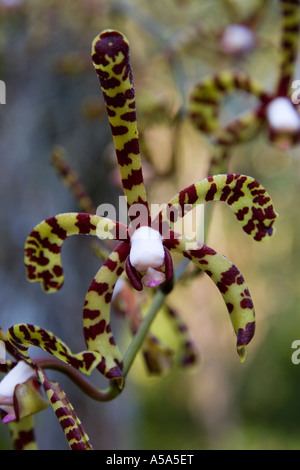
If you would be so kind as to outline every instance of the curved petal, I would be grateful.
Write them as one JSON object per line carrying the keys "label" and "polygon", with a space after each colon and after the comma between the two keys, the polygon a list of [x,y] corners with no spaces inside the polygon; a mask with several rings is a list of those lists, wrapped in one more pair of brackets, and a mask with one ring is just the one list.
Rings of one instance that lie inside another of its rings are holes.
{"label": "curved petal", "polygon": [[180,363],[183,367],[187,367],[193,364],[197,361],[198,357],[198,352],[192,340],[190,333],[186,324],[174,308],[166,305],[164,309],[169,320],[172,325],[175,329],[181,343],[179,352],[180,356]]}
{"label": "curved petal", "polygon": [[213,142],[212,154],[210,158],[208,173],[209,176],[228,172],[227,171],[228,165],[228,161],[230,157],[230,152],[233,145],[250,140],[257,134],[264,124],[264,116],[260,113],[260,109],[257,109],[241,116],[224,127],[217,132]]}
{"label": "curved petal", "polygon": [[71,167],[66,158],[65,151],[62,147],[55,147],[51,154],[51,161],[55,169],[61,178],[63,182],[71,191],[75,197],[81,210],[84,212],[92,214],[95,213],[97,208],[95,207],[82,182],[79,175],[75,169]]}
{"label": "curved petal", "polygon": [[[115,313],[127,321],[131,334],[134,336],[137,332],[143,320],[142,306],[145,306],[145,299],[138,299],[135,292],[130,284],[121,278],[120,288],[115,289],[113,297],[113,308]],[[143,355],[148,372],[154,374],[161,374],[172,368],[173,362],[173,351],[167,346],[155,335],[149,331],[142,346]]]}
{"label": "curved petal", "polygon": [[97,369],[108,378],[118,378],[122,377],[121,369],[122,367],[122,356],[116,344],[111,330],[110,321],[110,311],[113,292],[116,282],[120,277],[124,270],[125,262],[128,256],[130,249],[130,243],[123,242],[119,244],[102,266],[94,278],[87,292],[84,304],[83,315],[83,327],[85,340],[89,350],[102,352],[102,360]]}
{"label": "curved petal", "polygon": [[38,369],[38,375],[46,393],[46,394],[65,435],[71,450],[93,450],[89,438],[84,429],[80,420],[75,412],[73,407],[65,393],[57,382],[50,381],[42,369]]}
{"label": "curved petal", "polygon": [[257,241],[266,241],[274,232],[273,225],[277,216],[270,197],[266,190],[254,179],[248,176],[237,174],[222,174],[206,178],[186,188],[180,192],[171,200],[154,221],[154,226],[160,218],[160,225],[166,220],[172,228],[173,224],[196,206],[196,205],[211,201],[221,201],[226,202],[231,209],[242,226],[243,230]]}
{"label": "curved petal", "polygon": [[215,75],[207,77],[196,84],[191,93],[188,109],[188,113],[191,120],[197,129],[206,133],[214,133],[220,129],[219,115],[221,103],[225,95],[236,90],[241,90],[253,95],[258,98],[262,105],[270,101],[271,95],[266,92],[260,84],[255,81],[248,75],[243,72],[223,71]]}
{"label": "curved petal", "polygon": [[7,339],[26,363],[33,364],[28,353],[29,346],[34,346],[38,347],[80,371],[88,375],[93,371],[102,360],[102,356],[99,352],[91,351],[83,351],[74,355],[66,344],[52,333],[43,329],[38,326],[24,323],[15,325],[10,328],[7,333]]}
{"label": "curved petal", "polygon": [[186,246],[189,240],[182,239],[167,243],[168,248],[180,252],[208,275],[209,275],[218,288],[226,304],[235,333],[237,337],[237,351],[242,361],[244,361],[246,356],[246,347],[254,335],[255,327],[255,313],[249,290],[243,277],[236,266],[232,264],[229,260],[212,249],[204,245],[194,250],[186,250]]}
{"label": "curved petal", "polygon": [[127,199],[127,203],[129,207],[137,203],[146,206],[148,212],[148,206],[142,171],[136,115],[135,95],[130,58],[129,44],[127,38],[120,32],[113,30],[105,30],[94,39],[92,46],[92,59],[99,78],[107,111],[110,124],[121,176],[124,193]]}
{"label": "curved petal", "polygon": [[255,109],[240,116],[236,119],[232,121],[227,125],[219,130],[216,134],[215,143],[217,145],[228,146],[249,140],[256,134],[261,127],[264,121],[264,115],[263,117],[262,107],[258,107],[260,108]]}
{"label": "curved petal", "polygon": [[32,415],[22,419],[18,421],[13,421],[8,424],[10,429],[11,438],[14,450],[39,450],[35,439],[34,432],[34,421]]}
{"label": "curved petal", "polygon": [[44,290],[48,293],[54,292],[62,287],[64,279],[63,270],[61,260],[61,248],[65,239],[73,235],[87,234],[110,239],[127,239],[127,227],[122,224],[98,216],[82,213],[66,213],[54,216],[42,222],[34,228],[28,237],[25,243],[25,265],[27,272],[27,279],[32,282],[40,282]]}
{"label": "curved petal", "polygon": [[[16,364],[17,361],[20,360],[18,353],[12,346],[8,340],[6,335],[3,329],[0,326],[0,339],[4,344],[4,355],[5,357],[1,357],[2,361],[0,361],[0,371],[5,373],[10,371]],[[14,361],[10,360],[9,361],[6,357],[6,353],[9,353],[14,359]]]}
{"label": "curved petal", "polygon": [[299,41],[300,19],[300,4],[299,0],[281,0],[282,29],[281,40],[281,47],[280,54],[281,58],[280,71],[280,75],[277,88],[277,94],[283,96],[288,96],[291,83],[294,74]]}

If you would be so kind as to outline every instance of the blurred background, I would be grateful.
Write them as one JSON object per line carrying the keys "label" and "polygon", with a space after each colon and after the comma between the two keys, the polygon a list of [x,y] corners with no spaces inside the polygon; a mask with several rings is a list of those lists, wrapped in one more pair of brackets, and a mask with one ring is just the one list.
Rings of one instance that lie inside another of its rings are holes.
{"label": "blurred background", "polygon": [[[12,325],[20,322],[33,323],[54,332],[76,352],[84,347],[82,332],[82,308],[85,294],[100,265],[90,248],[89,237],[73,237],[64,244],[65,284],[61,291],[53,295],[46,295],[37,284],[27,283],[23,261],[23,248],[26,237],[39,221],[59,213],[78,210],[77,202],[59,178],[50,161],[51,152],[58,144],[64,148],[69,162],[79,173],[96,207],[102,203],[116,204],[122,192],[118,184],[112,141],[98,81],[90,58],[91,42],[98,33],[107,28],[120,29],[130,41],[142,154],[149,200],[154,203],[164,203],[182,188],[206,176],[209,158],[208,138],[195,130],[183,114],[191,87],[201,78],[226,68],[243,69],[271,91],[278,76],[280,32],[281,23],[279,1],[203,0],[116,0],[0,0],[0,79],[6,83],[6,104],[0,105],[0,241],[0,325],[5,331]],[[158,377],[148,374],[143,359],[138,357],[130,372],[124,392],[111,403],[98,403],[85,396],[63,375],[49,371],[49,377],[60,382],[84,425],[95,449],[300,449],[300,366],[292,363],[292,342],[300,338],[300,230],[299,213],[300,163],[299,146],[285,153],[271,145],[265,132],[261,132],[255,139],[234,149],[228,170],[251,175],[267,189],[279,214],[276,236],[269,243],[260,245],[246,236],[228,208],[216,203],[206,243],[237,265],[247,281],[255,306],[257,321],[256,334],[249,346],[246,362],[241,365],[235,349],[235,339],[225,306],[218,290],[207,276],[201,275],[177,286],[167,299],[188,326],[192,339],[198,350],[199,361],[190,368],[175,367],[167,374]],[[52,410],[49,408],[36,416],[36,434],[40,449],[67,449],[68,445]],[[233,56],[224,50],[222,33],[229,24],[246,22],[250,17],[254,40],[253,47],[243,55]],[[226,120],[254,105],[251,97],[243,96],[238,100],[227,98],[222,119]],[[113,329],[124,353],[131,336],[123,319],[113,317]],[[170,325],[157,317],[154,326],[167,340],[173,341]],[[0,449],[9,449],[11,445],[7,426],[0,425]],[[98,387],[107,387],[106,382],[96,374],[90,378]],[[295,79],[300,79],[300,70],[297,64]]]}

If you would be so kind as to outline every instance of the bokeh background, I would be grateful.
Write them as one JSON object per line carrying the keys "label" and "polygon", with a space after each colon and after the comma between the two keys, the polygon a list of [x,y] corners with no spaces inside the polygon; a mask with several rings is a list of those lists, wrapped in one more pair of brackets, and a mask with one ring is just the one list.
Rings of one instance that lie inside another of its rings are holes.
{"label": "bokeh background", "polygon": [[[64,246],[65,283],[61,292],[48,296],[37,285],[26,282],[23,260],[23,249],[26,236],[38,222],[57,213],[78,210],[77,202],[60,180],[50,162],[50,154],[55,146],[62,145],[69,161],[79,173],[96,206],[104,202],[116,204],[120,195],[110,132],[97,78],[90,58],[91,42],[105,28],[119,28],[130,40],[138,116],[148,194],[151,202],[165,202],[182,188],[206,176],[209,153],[209,140],[196,131],[184,115],[179,121],[174,118],[185,105],[191,87],[203,76],[227,68],[239,68],[248,72],[271,90],[278,75],[280,31],[279,1],[199,0],[116,0],[0,0],[0,79],[6,83],[6,105],[0,105],[0,306],[0,325],[5,330],[19,322],[35,323],[54,332],[75,351],[83,347],[81,315],[85,294],[100,262],[91,251],[88,237],[72,237]],[[167,299],[186,322],[199,354],[199,361],[189,369],[174,368],[161,378],[148,375],[141,357],[135,362],[122,395],[111,403],[98,403],[86,397],[63,375],[52,372],[48,375],[61,383],[85,427],[95,449],[300,449],[300,366],[292,363],[292,342],[300,338],[300,236],[299,208],[300,168],[299,147],[283,152],[273,147],[262,132],[252,142],[235,147],[228,170],[251,175],[260,181],[270,193],[279,216],[275,238],[266,244],[259,245],[246,236],[227,207],[216,203],[206,243],[235,263],[246,278],[255,306],[257,318],[256,334],[249,346],[246,362],[241,365],[235,350],[235,339],[224,303],[216,287],[207,276],[200,276],[177,286]],[[259,12],[254,25],[255,47],[242,57],[234,58],[225,54],[220,47],[220,33],[227,25],[248,19],[255,12]],[[67,443],[51,408],[36,415],[36,433],[40,449],[68,449]],[[222,120],[227,120],[254,104],[248,96],[226,99]],[[112,326],[124,352],[130,337],[126,323],[115,317]],[[0,425],[0,449],[10,449],[8,427]],[[169,324],[158,320],[154,327],[168,339],[170,335]],[[92,375],[92,381],[101,388],[107,385],[102,378]],[[300,78],[300,70],[297,66],[295,79]]]}

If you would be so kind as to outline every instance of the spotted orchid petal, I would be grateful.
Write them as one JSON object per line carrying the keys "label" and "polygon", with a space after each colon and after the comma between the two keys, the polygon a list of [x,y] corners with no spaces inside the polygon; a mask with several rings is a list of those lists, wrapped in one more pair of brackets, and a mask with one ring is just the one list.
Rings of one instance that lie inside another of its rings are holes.
{"label": "spotted orchid petal", "polygon": [[233,145],[250,139],[257,134],[262,127],[264,123],[263,115],[260,112],[259,108],[252,111],[246,112],[241,115],[237,118],[230,122],[225,126],[217,130],[213,141],[214,145],[218,146],[229,147]]}
{"label": "spotted orchid petal", "polygon": [[52,333],[35,325],[27,324],[23,323],[12,326],[6,333],[9,343],[15,348],[19,355],[27,364],[31,365],[33,364],[28,352],[29,347],[36,346],[85,374],[89,375],[98,365],[102,361],[102,356],[99,352],[91,351],[84,351],[74,354],[65,343]]}
{"label": "spotted orchid petal", "polygon": [[187,367],[193,365],[197,361],[198,357],[198,351],[192,339],[188,328],[186,324],[176,310],[172,307],[166,305],[164,309],[171,325],[173,326],[178,337],[180,343],[179,350],[179,359],[181,367]]}
{"label": "spotted orchid petal", "polygon": [[[142,171],[136,115],[136,110],[134,86],[129,54],[130,55],[128,39],[121,33],[114,30],[105,30],[94,39],[92,46],[92,58],[100,83],[106,107],[112,134],[121,176],[124,193],[127,199],[127,203],[129,207],[137,203],[145,206],[148,211],[148,206]],[[129,214],[130,219],[133,220],[134,216]]]}
{"label": "spotted orchid petal", "polygon": [[144,341],[142,348],[143,357],[147,368],[148,373],[154,375],[163,375],[169,372],[174,364],[174,351],[170,348],[165,345],[162,341],[152,334],[148,334]]}
{"label": "spotted orchid petal", "polygon": [[[55,147],[51,154],[51,161],[56,171],[62,180],[66,187],[68,187],[75,198],[80,209],[88,214],[96,214],[97,210],[89,194],[78,173],[71,165],[67,159],[65,150],[61,147]],[[92,249],[98,258],[104,261],[109,255],[109,248],[113,249],[114,241],[111,240],[102,236],[101,241],[93,239],[90,244]]]}
{"label": "spotted orchid petal", "polygon": [[34,423],[33,416],[29,416],[18,421],[13,421],[9,423],[10,433],[14,451],[15,450],[38,450],[38,448],[34,433]]}
{"label": "spotted orchid petal", "polygon": [[281,48],[281,52],[280,57],[281,57],[280,72],[277,89],[277,94],[280,96],[288,96],[289,90],[294,73],[299,43],[300,19],[300,4],[299,0],[281,0],[280,2],[282,19]]}
{"label": "spotted orchid petal", "polygon": [[[272,95],[268,94],[261,85],[244,72],[223,71],[215,75],[206,77],[195,85],[191,93],[189,104],[188,113],[191,120],[197,129],[206,133],[211,133],[218,134],[221,128],[219,119],[220,107],[223,101],[225,93],[231,93],[238,90],[251,94],[257,98],[261,105],[268,103]],[[256,111],[256,116],[259,117],[259,111]]]}
{"label": "spotted orchid petal", "polygon": [[52,406],[56,416],[57,417],[62,428],[71,450],[93,450],[88,436],[85,431],[79,418],[75,412],[73,407],[59,384],[48,379],[45,373],[42,369],[38,369],[39,378],[47,395],[49,401]]}
{"label": "spotted orchid petal", "polygon": [[25,264],[27,271],[27,277],[30,282],[40,282],[43,288],[47,293],[51,293],[60,289],[63,285],[64,277],[61,259],[61,250],[63,242],[69,237],[75,235],[94,235],[104,239],[116,239],[120,238],[126,241],[127,235],[127,227],[122,224],[94,215],[82,213],[67,213],[57,215],[46,220],[37,225],[26,239],[25,248]]}
{"label": "spotted orchid petal", "polygon": [[199,248],[194,250],[186,250],[188,240],[183,237],[179,240],[171,241],[167,243],[168,248],[181,253],[207,274],[211,278],[218,288],[225,302],[237,339],[237,351],[242,362],[246,359],[246,347],[254,335],[255,327],[255,314],[253,304],[248,287],[243,277],[236,266],[232,264],[229,260],[212,249],[204,245],[199,244]]}
{"label": "spotted orchid petal", "polygon": [[64,149],[60,147],[53,148],[51,155],[51,161],[55,169],[65,185],[68,187],[74,196],[78,203],[80,210],[89,214],[96,214],[96,208],[93,203],[85,187],[82,182],[80,177],[76,170],[70,165],[66,158],[66,153]]}
{"label": "spotted orchid petal", "polygon": [[212,142],[212,148],[208,171],[207,175],[213,175],[223,173],[227,173],[228,161],[232,152],[232,146],[249,140],[259,132],[265,123],[262,114],[257,110],[253,110],[242,115],[217,131]]}
{"label": "spotted orchid petal", "polygon": [[14,349],[8,340],[6,334],[2,328],[0,326],[0,339],[4,344],[5,352],[10,354],[14,359],[15,360],[7,359],[6,357],[4,361],[0,361],[0,371],[3,372],[8,373],[16,364],[19,359],[20,361],[20,357],[18,356],[18,352]]}
{"label": "spotted orchid petal", "polygon": [[203,179],[179,192],[167,205],[162,211],[160,215],[160,219],[163,223],[166,219],[170,227],[188,212],[193,209],[196,205],[211,201],[223,201],[231,208],[242,227],[245,233],[252,237],[255,241],[266,241],[273,235],[274,231],[273,225],[277,216],[270,197],[266,190],[254,179],[248,176],[237,174],[225,174],[223,175],[217,175]]}
{"label": "spotted orchid petal", "polygon": [[119,278],[122,274],[124,270],[125,262],[129,254],[130,246],[127,242],[123,242],[114,250],[102,266],[94,278],[87,292],[84,304],[83,315],[84,334],[85,340],[89,350],[102,352],[102,360],[96,368],[108,378],[118,378],[121,385],[122,372],[122,356],[116,344],[111,330],[110,321],[110,309],[114,288]]}

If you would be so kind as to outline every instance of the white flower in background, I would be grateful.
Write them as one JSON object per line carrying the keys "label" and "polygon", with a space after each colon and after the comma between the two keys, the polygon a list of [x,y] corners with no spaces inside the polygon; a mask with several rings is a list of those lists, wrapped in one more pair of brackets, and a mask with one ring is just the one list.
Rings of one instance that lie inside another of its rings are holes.
{"label": "white flower in background", "polygon": [[285,97],[277,97],[269,103],[266,109],[266,116],[272,138],[277,147],[284,151],[289,149],[293,144],[299,140],[300,132],[300,117],[296,109],[289,98]]}
{"label": "white flower in background", "polygon": [[270,126],[274,131],[281,132],[296,132],[300,130],[300,117],[297,112],[295,108],[289,99],[285,97],[279,97],[270,102],[271,103],[267,106],[266,115]]}
{"label": "white flower in background", "polygon": [[221,37],[221,48],[224,53],[231,54],[240,54],[245,53],[253,49],[255,43],[253,33],[247,26],[239,24],[232,24],[227,27],[224,30]]}

